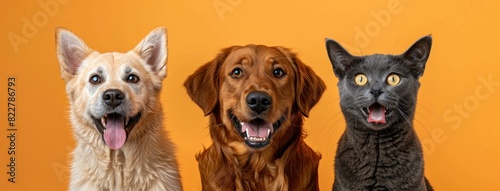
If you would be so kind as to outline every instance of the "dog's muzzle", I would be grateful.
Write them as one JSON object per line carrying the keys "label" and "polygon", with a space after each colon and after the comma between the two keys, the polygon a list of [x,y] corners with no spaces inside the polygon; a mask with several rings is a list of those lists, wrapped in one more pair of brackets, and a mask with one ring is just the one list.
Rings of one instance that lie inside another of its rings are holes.
{"label": "dog's muzzle", "polygon": [[244,140],[247,146],[256,149],[262,148],[270,144],[272,137],[276,131],[280,128],[282,124],[286,119],[284,116],[277,121],[273,123],[266,121],[261,118],[255,118],[247,122],[241,122],[230,110],[229,117],[233,123],[234,128],[240,135]]}
{"label": "dog's muzzle", "polygon": [[101,134],[105,143],[109,148],[114,149],[118,149],[122,148],[126,141],[130,132],[135,126],[138,122],[141,116],[141,111],[132,116],[128,116],[122,112],[116,112],[122,110],[116,110],[122,103],[127,96],[120,90],[116,89],[109,89],[104,92],[102,96],[102,100],[109,108],[109,112],[99,117],[95,117],[91,115],[94,121],[95,125],[97,129]]}

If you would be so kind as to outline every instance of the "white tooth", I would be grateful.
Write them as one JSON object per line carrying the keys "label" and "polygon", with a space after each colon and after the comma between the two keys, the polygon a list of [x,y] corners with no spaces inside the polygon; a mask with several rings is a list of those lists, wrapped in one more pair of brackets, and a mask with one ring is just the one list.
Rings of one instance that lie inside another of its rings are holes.
{"label": "white tooth", "polygon": [[246,137],[251,138],[249,134],[249,132],[247,128],[246,130]]}
{"label": "white tooth", "polygon": [[269,137],[271,129],[268,129],[267,133],[267,137]]}
{"label": "white tooth", "polygon": [[125,122],[125,126],[127,126],[129,122],[129,117],[126,117]]}
{"label": "white tooth", "polygon": [[106,127],[106,121],[105,117],[102,117],[101,120],[102,125],[105,127]]}
{"label": "white tooth", "polygon": [[242,127],[245,123],[244,122],[240,122],[240,124]]}

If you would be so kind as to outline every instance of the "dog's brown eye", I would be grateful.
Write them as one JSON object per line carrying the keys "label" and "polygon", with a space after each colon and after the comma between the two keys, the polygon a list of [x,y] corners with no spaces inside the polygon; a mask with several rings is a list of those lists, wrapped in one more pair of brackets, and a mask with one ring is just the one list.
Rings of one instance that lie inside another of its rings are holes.
{"label": "dog's brown eye", "polygon": [[243,72],[240,68],[236,68],[234,69],[233,69],[230,75],[232,75],[230,76],[234,78],[238,78],[242,77],[243,73]]}
{"label": "dog's brown eye", "polygon": [[274,69],[273,74],[276,78],[280,78],[284,76],[285,74],[284,70],[280,68],[276,68],[278,69]]}
{"label": "dog's brown eye", "polygon": [[94,75],[90,77],[89,82],[93,84],[99,84],[101,81],[102,83],[102,81],[101,77],[97,75]]}
{"label": "dog's brown eye", "polygon": [[137,83],[139,81],[139,77],[135,75],[132,74],[127,77],[127,82],[132,83]]}

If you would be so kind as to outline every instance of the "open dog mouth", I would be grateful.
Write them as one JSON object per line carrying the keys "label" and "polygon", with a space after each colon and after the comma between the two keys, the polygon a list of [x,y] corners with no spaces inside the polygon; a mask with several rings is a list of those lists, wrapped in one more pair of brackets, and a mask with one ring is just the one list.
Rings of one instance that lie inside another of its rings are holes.
{"label": "open dog mouth", "polygon": [[375,103],[370,106],[362,109],[363,114],[366,116],[367,116],[367,121],[368,123],[379,124],[385,124],[386,122],[386,117],[387,117],[389,113],[386,107],[378,103]]}
{"label": "open dog mouth", "polygon": [[250,147],[255,148],[261,148],[269,144],[273,135],[280,127],[285,118],[284,116],[280,118],[277,122],[274,123],[268,122],[261,118],[255,118],[247,122],[240,121],[232,112],[229,112],[229,116],[233,123],[233,125],[239,133],[244,139],[246,144]]}
{"label": "open dog mouth", "polygon": [[120,149],[125,143],[131,130],[135,127],[141,116],[141,111],[138,114],[132,117],[125,116],[121,114],[117,113],[110,113],[98,118],[92,116],[94,122],[97,129],[101,134],[105,143],[109,148],[114,149]]}

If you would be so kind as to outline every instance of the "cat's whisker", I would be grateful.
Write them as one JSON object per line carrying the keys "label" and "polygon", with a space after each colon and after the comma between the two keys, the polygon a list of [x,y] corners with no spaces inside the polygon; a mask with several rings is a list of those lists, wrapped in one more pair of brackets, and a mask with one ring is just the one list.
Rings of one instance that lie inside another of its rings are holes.
{"label": "cat's whisker", "polygon": [[[319,109],[329,106],[334,103],[338,103],[340,102],[340,97],[336,97],[335,99],[330,99],[319,103],[319,104],[315,107]],[[337,105],[339,104],[335,104]]]}
{"label": "cat's whisker", "polygon": [[[401,109],[401,108],[398,107],[397,110],[399,112],[397,112],[403,119],[404,117],[405,122],[409,124],[407,125],[410,125],[410,127],[415,129],[415,126],[409,117],[405,114],[404,113]],[[423,127],[424,127],[424,130],[428,133],[426,134],[430,135],[430,133],[424,126],[420,121],[416,120],[415,121]]]}
{"label": "cat's whisker", "polygon": [[[423,111],[421,110],[417,110],[416,113],[417,117],[416,115],[415,120],[416,121],[421,124],[423,123],[421,121],[420,123],[420,118],[422,118],[426,121],[428,125],[422,125],[422,129],[423,127],[427,132],[432,140],[435,142],[435,141],[433,137],[429,132],[429,126],[432,130],[433,125],[432,120],[430,120],[426,117],[429,115],[425,115]],[[417,101],[417,106],[424,109],[422,110],[429,113],[430,113],[431,117],[432,117],[435,119],[439,119],[439,117],[431,110],[419,103],[421,101],[420,99],[418,103]]]}
{"label": "cat's whisker", "polygon": [[360,43],[356,41],[355,44],[355,46],[359,51],[362,56],[364,56],[364,53],[363,53],[361,48],[359,44]]}
{"label": "cat's whisker", "polygon": [[[327,148],[325,149],[329,150],[333,149],[333,147],[329,147],[336,144],[335,141],[339,139],[337,139],[333,138],[335,133],[334,133],[337,128],[335,127],[333,128],[329,128],[318,140],[313,143],[316,145],[318,145],[318,149],[319,149],[326,146]],[[337,121],[338,123],[338,120]]]}
{"label": "cat's whisker", "polygon": [[[322,145],[324,139],[331,139],[328,137],[331,137],[330,133],[334,132],[340,125],[339,122],[343,119],[342,114],[342,112],[337,112],[339,113],[334,114],[323,126],[320,130],[318,134],[319,136],[317,140],[316,138],[315,144],[318,145],[318,144]],[[333,119],[337,118],[333,125],[328,125]],[[325,129],[327,129],[326,131],[325,133]],[[334,128],[331,128],[332,127]]]}
{"label": "cat's whisker", "polygon": [[412,128],[413,128],[413,124],[410,118],[398,107],[396,107],[396,108],[398,112],[395,112],[401,116],[399,117],[402,117],[407,124],[408,122],[408,125]]}
{"label": "cat's whisker", "polygon": [[399,38],[396,43],[393,49],[393,51],[396,49],[401,39],[402,38]]}
{"label": "cat's whisker", "polygon": [[[416,129],[412,122],[407,115],[404,114],[402,110],[398,107],[397,109],[399,112],[397,113],[401,114],[399,115],[405,119],[405,120],[411,127],[412,128]],[[436,146],[437,144],[433,138],[432,137],[432,136],[425,126],[425,125],[415,118],[414,122],[415,120],[425,131],[431,138],[431,139]]]}
{"label": "cat's whisker", "polygon": [[439,118],[436,114],[432,112],[433,111],[427,108],[427,107],[420,103],[420,102],[424,102],[420,100],[418,100],[417,103],[417,107],[419,107],[423,109],[431,114],[432,114],[432,115],[435,119],[439,119]]}
{"label": "cat's whisker", "polygon": [[[414,121],[415,121],[423,127],[421,128],[423,128],[428,132],[429,132],[426,127],[431,126],[433,125],[430,125],[431,123],[431,121],[427,119],[428,118],[423,115],[419,113],[421,112],[416,112],[416,115],[418,116],[415,116]],[[426,124],[429,124],[429,125],[424,125],[424,123],[419,119],[422,118],[425,120]]]}
{"label": "cat's whisker", "polygon": [[417,103],[423,103],[429,105],[434,106],[432,103],[428,102],[425,100],[417,98]]}

